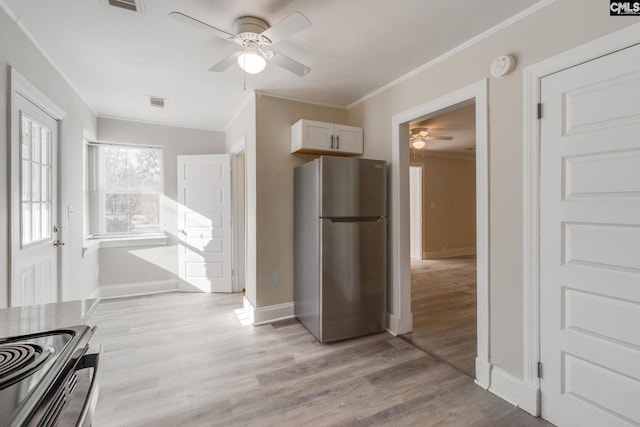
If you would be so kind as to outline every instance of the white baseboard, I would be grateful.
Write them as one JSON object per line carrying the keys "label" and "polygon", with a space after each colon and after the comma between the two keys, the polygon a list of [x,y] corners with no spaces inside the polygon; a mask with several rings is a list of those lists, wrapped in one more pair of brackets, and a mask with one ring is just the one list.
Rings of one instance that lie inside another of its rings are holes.
{"label": "white baseboard", "polygon": [[386,331],[395,336],[404,334],[412,331],[413,321],[412,313],[409,313],[409,315],[403,318],[399,318],[392,313],[387,312],[386,319]]}
{"label": "white baseboard", "polygon": [[472,255],[476,254],[476,247],[465,247],[463,248],[456,248],[446,249],[434,251],[425,251],[423,254],[425,259],[433,259],[448,258],[460,256]]}
{"label": "white baseboard", "polygon": [[101,299],[115,298],[133,296],[142,295],[165,292],[178,291],[178,280],[166,280],[162,281],[141,282],[124,284],[99,286],[99,294]]}
{"label": "white baseboard", "polygon": [[475,383],[484,389],[489,389],[491,382],[491,364],[488,362],[476,356],[475,363],[475,372],[476,376]]}
{"label": "white baseboard", "polygon": [[255,308],[245,296],[243,299],[243,307],[249,319],[253,325],[259,325],[287,319],[294,317],[294,303],[292,302],[262,307]]}
{"label": "white baseboard", "polygon": [[398,335],[398,318],[391,313],[387,312],[386,317],[386,331],[390,333],[391,335],[396,336]]}
{"label": "white baseboard", "polygon": [[255,314],[255,309],[251,303],[247,298],[246,296],[247,295],[243,296],[243,309],[247,317],[249,324],[254,324]]}
{"label": "white baseboard", "polygon": [[526,383],[498,368],[493,368],[491,371],[490,391],[508,402],[536,416],[539,416],[540,393],[538,388]]}
{"label": "white baseboard", "polygon": [[100,286],[96,287],[88,297],[90,299],[99,299],[100,297]]}
{"label": "white baseboard", "polygon": [[540,416],[541,410],[540,388],[536,386],[529,384],[525,382],[522,382],[521,387],[521,394],[519,403],[519,407],[532,415],[536,416]]}
{"label": "white baseboard", "polygon": [[519,393],[519,386],[520,380],[498,368],[493,368],[491,371],[491,378],[489,391],[493,393],[512,404],[518,407]]}

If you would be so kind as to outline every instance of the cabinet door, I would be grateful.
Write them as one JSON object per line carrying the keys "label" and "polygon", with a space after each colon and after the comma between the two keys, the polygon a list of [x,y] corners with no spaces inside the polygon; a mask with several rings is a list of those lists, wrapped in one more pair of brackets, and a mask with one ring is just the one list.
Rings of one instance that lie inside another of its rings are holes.
{"label": "cabinet door", "polygon": [[361,128],[336,124],[334,131],[336,139],[335,144],[336,149],[340,152],[348,153],[363,154],[363,129]]}
{"label": "cabinet door", "polygon": [[303,148],[306,150],[312,150],[329,151],[335,148],[335,142],[333,136],[333,124],[328,123],[305,120],[303,124]]}

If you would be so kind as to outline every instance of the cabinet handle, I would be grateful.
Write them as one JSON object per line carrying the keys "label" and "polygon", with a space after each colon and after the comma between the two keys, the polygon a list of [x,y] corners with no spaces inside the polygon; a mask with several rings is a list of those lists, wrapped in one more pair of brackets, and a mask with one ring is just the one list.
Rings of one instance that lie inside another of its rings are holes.
{"label": "cabinet handle", "polygon": [[339,149],[339,135],[337,135],[336,138],[336,149],[340,150]]}
{"label": "cabinet handle", "polygon": [[334,135],[331,135],[330,138],[330,148],[333,149],[334,147]]}

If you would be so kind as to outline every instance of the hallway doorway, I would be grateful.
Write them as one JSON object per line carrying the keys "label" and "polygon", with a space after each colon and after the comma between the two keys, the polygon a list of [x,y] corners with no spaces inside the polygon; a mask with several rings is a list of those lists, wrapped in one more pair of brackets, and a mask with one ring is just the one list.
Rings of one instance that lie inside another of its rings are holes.
{"label": "hallway doorway", "polygon": [[[412,243],[411,270],[411,309],[413,316],[413,330],[403,337],[423,350],[443,360],[475,379],[475,359],[477,352],[477,272],[476,249],[476,212],[475,103],[470,103],[427,119],[418,119],[410,123],[411,140],[410,161],[411,169],[418,167],[423,171],[417,184],[410,178],[410,206],[419,205],[421,223],[410,221],[411,242],[419,240],[421,251],[417,256],[413,248],[418,243]],[[420,191],[413,191],[418,184]]]}

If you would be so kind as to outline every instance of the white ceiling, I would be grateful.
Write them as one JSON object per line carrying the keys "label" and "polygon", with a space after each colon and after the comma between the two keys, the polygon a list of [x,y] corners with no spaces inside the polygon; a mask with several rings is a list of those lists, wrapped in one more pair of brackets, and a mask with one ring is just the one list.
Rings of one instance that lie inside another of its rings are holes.
{"label": "white ceiling", "polygon": [[[253,90],[320,104],[345,107],[540,1],[536,0],[399,0],[144,0],[142,14],[108,6],[107,0],[0,0],[4,2],[90,106],[98,115],[202,129],[223,130]],[[276,50],[310,67],[312,72],[302,78],[272,65],[259,75],[247,75],[247,89],[243,90],[243,72],[235,65],[222,73],[212,73],[207,69],[232,52],[234,45],[201,30],[169,18],[170,11],[180,11],[232,34],[235,18],[247,15],[260,17],[272,25],[298,10],[311,20],[312,26],[275,45]],[[168,98],[166,110],[150,107],[145,94]]]}

